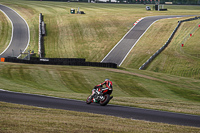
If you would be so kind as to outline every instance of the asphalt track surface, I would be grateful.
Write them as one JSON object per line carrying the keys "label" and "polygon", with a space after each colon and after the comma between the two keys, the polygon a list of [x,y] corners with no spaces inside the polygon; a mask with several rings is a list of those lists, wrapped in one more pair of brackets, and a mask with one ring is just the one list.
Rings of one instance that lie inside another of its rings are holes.
{"label": "asphalt track surface", "polygon": [[50,97],[38,95],[28,94],[19,93],[1,90],[0,91],[0,101],[2,101],[12,103],[28,105],[40,107],[51,108],[68,110],[82,112],[87,112],[91,113],[107,115],[120,117],[124,118],[128,118],[142,120],[148,121],[165,123],[179,125],[189,126],[200,127],[200,116],[190,115],[185,114],[175,113],[145,109],[130,107],[121,106],[113,105],[108,104],[107,106],[100,106],[99,104],[93,103],[88,105],[86,102],[82,101],[73,100],[69,99],[65,99]]}
{"label": "asphalt track surface", "polygon": [[10,56],[13,57],[18,57],[20,54],[20,52],[24,52],[24,51],[27,47],[29,43],[29,29],[28,25],[22,17],[16,12],[10,8],[3,5],[0,5],[0,9],[10,20],[12,24],[12,35],[10,43],[8,47],[0,54],[0,58],[2,57],[6,57]]}
{"label": "asphalt track surface", "polygon": [[152,24],[158,20],[162,19],[171,18],[181,17],[192,16],[190,15],[176,15],[172,16],[156,16],[146,17],[142,19],[136,25],[132,27],[129,31],[113,48],[104,58],[101,62],[108,63],[115,63],[119,66],[120,66],[128,55],[129,53],[139,40]]}
{"label": "asphalt track surface", "polygon": [[[151,110],[129,107],[119,106],[113,105],[101,106],[97,104],[92,104],[88,105],[83,101],[71,100],[37,95],[20,93],[0,90],[0,101],[8,102],[12,103],[28,105],[40,107],[60,109],[75,111],[84,112],[115,116],[119,117],[135,119],[172,124],[190,126],[200,127],[200,116],[182,114],[167,112]],[[128,54],[131,49],[132,49],[139,39],[152,23],[159,19],[177,17],[182,17],[180,16],[157,16],[153,17],[147,17],[143,19],[135,26],[131,29],[129,33],[124,36],[122,40],[118,43],[102,62],[112,62],[116,63],[120,65]],[[12,24],[12,36],[11,41],[8,47],[0,56],[1,57],[14,56],[20,56],[20,50],[25,50],[29,42],[29,29],[27,23],[14,11],[6,6],[0,5],[0,9],[4,12],[10,20]]]}

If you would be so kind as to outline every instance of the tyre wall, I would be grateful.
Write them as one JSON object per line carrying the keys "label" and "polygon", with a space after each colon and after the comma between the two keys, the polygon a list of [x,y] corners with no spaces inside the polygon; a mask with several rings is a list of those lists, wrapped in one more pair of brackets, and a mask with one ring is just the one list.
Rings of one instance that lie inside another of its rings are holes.
{"label": "tyre wall", "polygon": [[92,62],[86,62],[85,59],[81,58],[35,58],[31,57],[30,60],[27,60],[19,59],[15,57],[8,57],[4,58],[1,58],[2,62],[7,62],[20,63],[33,64],[37,64],[54,65],[64,65],[81,66],[87,66],[100,67],[117,68],[117,64],[113,63],[108,63]]}

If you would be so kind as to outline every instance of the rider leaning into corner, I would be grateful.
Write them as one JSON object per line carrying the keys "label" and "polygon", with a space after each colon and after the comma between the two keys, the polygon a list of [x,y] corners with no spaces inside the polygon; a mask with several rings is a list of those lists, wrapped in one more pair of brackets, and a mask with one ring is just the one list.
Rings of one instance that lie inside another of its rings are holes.
{"label": "rider leaning into corner", "polygon": [[[99,93],[110,91],[111,91],[110,95],[111,94],[113,89],[112,83],[113,82],[108,79],[104,79],[106,80],[102,83],[100,83],[100,84],[95,86],[92,92],[94,95],[94,91],[98,90]],[[102,88],[103,85],[105,85],[105,88]]]}

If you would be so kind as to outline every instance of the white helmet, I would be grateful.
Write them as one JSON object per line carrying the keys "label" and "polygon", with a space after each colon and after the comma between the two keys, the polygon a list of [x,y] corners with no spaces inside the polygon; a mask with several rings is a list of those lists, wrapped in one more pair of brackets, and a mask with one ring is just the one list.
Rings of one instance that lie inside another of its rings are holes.
{"label": "white helmet", "polygon": [[105,81],[109,81],[109,79],[105,79]]}

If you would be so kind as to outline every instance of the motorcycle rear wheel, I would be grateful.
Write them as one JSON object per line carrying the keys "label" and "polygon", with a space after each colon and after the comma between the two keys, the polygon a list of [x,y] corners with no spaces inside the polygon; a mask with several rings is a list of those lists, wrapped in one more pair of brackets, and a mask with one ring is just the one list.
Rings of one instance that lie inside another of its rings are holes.
{"label": "motorcycle rear wheel", "polygon": [[100,101],[100,105],[103,106],[107,105],[110,100],[110,95],[109,94],[105,94],[104,96],[104,100]]}

